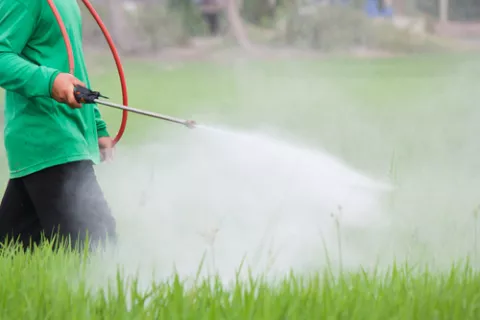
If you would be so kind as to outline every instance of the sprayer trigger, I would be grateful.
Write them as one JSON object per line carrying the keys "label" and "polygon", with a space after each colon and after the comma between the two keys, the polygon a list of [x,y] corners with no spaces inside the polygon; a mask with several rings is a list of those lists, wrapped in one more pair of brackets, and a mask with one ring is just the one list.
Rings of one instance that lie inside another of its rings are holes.
{"label": "sprayer trigger", "polygon": [[74,87],[74,93],[76,101],[80,103],[95,103],[95,99],[96,100],[100,97],[107,99],[109,98],[105,96],[104,96],[97,91],[93,91],[89,89],[78,85]]}

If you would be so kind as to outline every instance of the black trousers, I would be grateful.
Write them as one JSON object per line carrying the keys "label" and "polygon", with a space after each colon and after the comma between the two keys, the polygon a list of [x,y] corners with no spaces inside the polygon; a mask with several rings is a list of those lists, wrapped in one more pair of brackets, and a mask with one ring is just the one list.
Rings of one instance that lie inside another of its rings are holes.
{"label": "black trousers", "polygon": [[218,34],[219,30],[219,14],[217,13],[204,13],[203,16],[208,25],[210,34],[213,36],[215,36]]}
{"label": "black trousers", "polygon": [[96,246],[100,242],[105,243],[116,238],[116,222],[105,199],[96,177],[93,165],[90,161],[79,161],[51,167],[24,177],[10,180],[0,205],[0,243],[5,244],[6,240],[13,241],[20,241],[26,249],[32,244],[40,244],[42,239],[52,240],[52,236],[59,240],[69,240],[71,245],[81,249],[85,243],[87,232],[90,245]]}

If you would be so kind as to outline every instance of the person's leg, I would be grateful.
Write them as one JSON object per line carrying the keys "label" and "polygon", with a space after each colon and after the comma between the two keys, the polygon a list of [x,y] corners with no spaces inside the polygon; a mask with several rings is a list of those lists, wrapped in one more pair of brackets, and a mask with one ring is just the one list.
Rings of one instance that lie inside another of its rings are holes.
{"label": "person's leg", "polygon": [[217,36],[218,35],[219,27],[219,14],[217,13],[212,13],[211,20],[211,32],[213,36]]}
{"label": "person's leg", "polygon": [[212,18],[212,14],[210,13],[204,13],[203,15],[205,20],[208,25],[209,33],[212,35],[214,35],[214,27]]}
{"label": "person's leg", "polygon": [[42,227],[31,200],[29,197],[21,178],[15,179],[9,181],[2,200],[0,204],[0,244],[7,245],[12,242],[19,242],[26,249],[31,245],[40,243]]}
{"label": "person's leg", "polygon": [[32,200],[34,206],[47,236],[56,235],[63,237],[69,237],[75,246],[78,240],[81,248],[86,238],[86,233],[94,246],[100,241],[104,242],[116,239],[116,223],[97,180],[92,163],[88,161],[78,161],[48,168],[24,178],[26,189]]}

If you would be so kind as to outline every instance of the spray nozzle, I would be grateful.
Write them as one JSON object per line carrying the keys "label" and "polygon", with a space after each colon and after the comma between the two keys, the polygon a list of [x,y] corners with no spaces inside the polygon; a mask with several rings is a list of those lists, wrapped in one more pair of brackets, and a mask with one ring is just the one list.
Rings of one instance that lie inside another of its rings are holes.
{"label": "spray nozzle", "polygon": [[186,120],[185,122],[185,126],[189,128],[191,128],[191,129],[196,127],[196,122],[193,120]]}

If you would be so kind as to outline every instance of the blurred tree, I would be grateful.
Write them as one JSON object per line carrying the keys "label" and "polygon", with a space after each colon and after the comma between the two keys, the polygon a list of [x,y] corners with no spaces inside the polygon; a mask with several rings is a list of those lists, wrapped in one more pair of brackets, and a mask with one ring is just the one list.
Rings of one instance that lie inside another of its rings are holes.
{"label": "blurred tree", "polygon": [[250,50],[252,49],[252,45],[250,41],[245,27],[242,20],[238,3],[238,0],[225,0],[226,7],[227,13],[227,17],[230,30],[233,34],[238,44],[242,46],[245,49]]}
{"label": "blurred tree", "polygon": [[299,7],[298,0],[286,0],[285,4],[287,15],[286,23],[285,38],[285,43],[291,45],[295,42],[296,38],[297,28],[297,22],[299,17],[298,13]]}
{"label": "blurred tree", "polygon": [[[418,10],[429,15],[436,17],[441,21],[480,21],[480,0],[414,0],[414,7]],[[406,1],[408,0],[401,0]]]}
{"label": "blurred tree", "polygon": [[480,21],[480,0],[455,0],[453,1],[449,1],[449,16],[450,20],[459,21]]}
{"label": "blurred tree", "polygon": [[127,23],[125,16],[125,11],[122,5],[118,5],[124,1],[120,0],[107,0],[107,4],[110,16],[109,19],[112,37],[119,50],[123,52],[130,53],[132,50],[132,43],[130,40],[130,32],[128,32],[128,28]]}
{"label": "blurred tree", "polygon": [[276,0],[243,0],[243,4],[241,10],[242,17],[246,19],[249,22],[258,25],[263,25],[267,23],[273,22],[278,4]]}
{"label": "blurred tree", "polygon": [[439,0],[439,21],[443,23],[448,22],[449,14],[449,0]]}
{"label": "blurred tree", "polygon": [[203,26],[203,22],[201,18],[200,13],[196,5],[196,4],[201,2],[201,0],[167,0],[167,6],[170,11],[181,14],[182,20],[182,25],[185,33],[191,36],[203,35],[205,33],[205,29]]}

